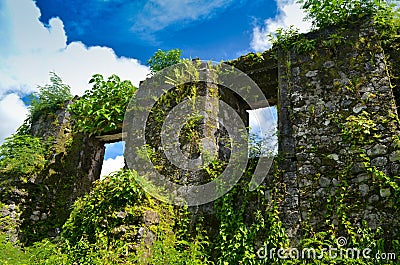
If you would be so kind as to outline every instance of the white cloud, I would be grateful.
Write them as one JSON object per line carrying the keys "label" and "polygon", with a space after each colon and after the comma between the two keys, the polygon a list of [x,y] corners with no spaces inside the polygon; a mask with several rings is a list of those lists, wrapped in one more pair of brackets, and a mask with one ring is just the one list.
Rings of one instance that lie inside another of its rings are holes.
{"label": "white cloud", "polygon": [[[115,73],[123,79],[131,80],[137,87],[140,80],[144,80],[149,72],[148,67],[142,65],[135,59],[118,57],[112,49],[107,47],[87,47],[80,42],[73,42],[67,45],[67,38],[62,21],[58,18],[52,18],[46,26],[39,21],[40,11],[33,0],[3,0],[0,5],[0,99],[5,105],[4,100],[13,100],[6,104],[18,103],[15,98],[15,94],[23,95],[36,91],[38,85],[44,85],[48,83],[50,71],[56,72],[66,84],[70,85],[72,94],[81,95],[85,90],[90,88],[88,82],[93,74],[99,73],[107,77]],[[3,125],[0,137],[8,136],[14,132],[15,124],[21,118],[16,118],[9,113],[14,107],[7,109],[2,109],[0,115],[1,121],[6,120],[11,125]],[[6,96],[11,93],[16,93],[11,97]]]}
{"label": "white cloud", "polygon": [[21,93],[29,93],[35,91],[38,85],[43,85],[47,83],[50,71],[54,71],[62,78],[65,83],[70,85],[73,94],[82,94],[84,90],[90,88],[88,82],[93,74],[98,73],[108,76],[115,73],[123,79],[129,79],[136,85],[145,78],[149,71],[147,67],[140,64],[137,60],[123,57],[117,57],[112,49],[105,47],[87,47],[79,42],[74,42],[67,45],[67,38],[62,21],[58,18],[52,18],[46,27],[39,21],[40,11],[32,0],[5,0],[0,7],[0,36],[5,36],[0,47],[1,62],[0,67],[0,97],[5,95],[9,91],[17,91]]}
{"label": "white cloud", "polygon": [[306,15],[301,8],[301,4],[297,3],[296,4],[296,0],[277,0],[278,10],[277,16],[273,18],[269,18],[264,21],[264,25],[260,26],[255,26],[253,29],[253,37],[251,43],[251,48],[255,51],[264,51],[270,48],[271,44],[269,41],[268,34],[273,33],[279,28],[288,28],[293,25],[300,30],[300,32],[304,33],[309,31],[311,27],[311,22],[303,20]]}
{"label": "white cloud", "polygon": [[27,108],[17,94],[9,94],[3,98],[0,102],[0,144],[2,143],[3,139],[9,136],[13,132],[15,132],[18,127],[22,124],[25,119],[28,112]]}
{"label": "white cloud", "polygon": [[118,156],[114,159],[110,158],[106,160],[104,160],[100,176],[102,177],[106,176],[115,171],[117,171],[122,168],[124,167],[124,157],[122,156]]}
{"label": "white cloud", "polygon": [[135,17],[135,22],[132,28],[133,31],[141,33],[146,37],[150,37],[152,33],[163,29],[173,24],[177,24],[179,22],[180,25],[200,19],[206,19],[212,17],[216,12],[229,6],[235,0],[172,0],[168,1],[162,0],[150,0],[145,5],[142,11],[138,13],[138,17]]}

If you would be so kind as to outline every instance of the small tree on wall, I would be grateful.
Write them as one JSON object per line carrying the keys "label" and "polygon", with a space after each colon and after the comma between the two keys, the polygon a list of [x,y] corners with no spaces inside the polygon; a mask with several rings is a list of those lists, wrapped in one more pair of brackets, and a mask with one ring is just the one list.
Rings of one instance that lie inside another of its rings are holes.
{"label": "small tree on wall", "polygon": [[134,96],[137,89],[129,80],[121,80],[115,73],[106,79],[101,74],[95,74],[89,82],[92,86],[92,88],[85,91],[84,95],[78,99],[72,104],[68,106],[68,109],[71,113],[75,121],[74,125],[77,131],[98,135],[113,132],[119,130],[124,118],[125,112],[129,102]]}
{"label": "small tree on wall", "polygon": [[181,62],[181,60],[182,50],[178,49],[174,49],[166,51],[159,49],[158,50],[147,62],[150,68],[152,73],[154,73],[161,70],[165,68],[173,65],[177,63]]}
{"label": "small tree on wall", "polygon": [[312,20],[313,26],[317,28],[322,28],[345,21],[351,17],[357,17],[361,18],[367,16],[375,16],[383,13],[392,12],[394,8],[393,2],[398,2],[397,0],[393,1],[379,0],[298,0],[297,2],[301,4],[303,9],[307,12],[307,19]]}
{"label": "small tree on wall", "polygon": [[70,88],[68,85],[64,84],[60,77],[54,72],[50,72],[50,83],[43,86],[38,86],[39,90],[31,95],[31,104],[29,107],[29,117],[31,121],[37,119],[41,115],[45,113],[50,113],[54,112],[59,109],[66,100],[72,99],[73,96],[70,92]]}

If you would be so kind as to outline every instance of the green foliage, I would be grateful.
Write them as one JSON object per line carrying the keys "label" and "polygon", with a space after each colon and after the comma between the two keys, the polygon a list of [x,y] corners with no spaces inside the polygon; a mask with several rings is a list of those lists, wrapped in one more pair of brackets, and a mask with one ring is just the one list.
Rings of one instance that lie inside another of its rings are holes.
{"label": "green foliage", "polygon": [[323,28],[345,22],[351,18],[361,18],[369,16],[375,16],[379,18],[384,18],[387,14],[392,13],[393,7],[387,1],[381,0],[299,0],[296,2],[303,4],[302,8],[307,12],[307,18],[312,20],[313,26],[317,28]]}
{"label": "green foliage", "polygon": [[247,65],[251,67],[253,63],[259,63],[263,62],[264,59],[261,53],[249,53],[243,57],[245,57],[245,60],[244,60]]}
{"label": "green foliage", "polygon": [[[136,173],[129,171],[119,171],[95,183],[93,191],[75,202],[69,219],[65,224],[61,235],[63,251],[70,257],[70,261],[82,264],[199,264],[205,260],[204,255],[200,255],[204,242],[200,232],[196,237],[192,238],[186,229],[184,220],[188,218],[183,209],[175,209],[170,205],[154,201],[145,194],[134,178]],[[151,212],[157,215],[159,219],[157,224],[146,224],[143,216],[144,212]],[[148,237],[154,237],[154,241],[151,245],[142,240]],[[174,228],[178,223],[181,233],[175,233]],[[139,229],[144,229],[144,234],[140,236]]]}
{"label": "green foliage", "polygon": [[[213,246],[215,249],[215,264],[221,265],[236,264],[265,264],[265,260],[260,260],[257,256],[257,250],[262,247],[275,248],[287,247],[288,242],[286,234],[279,217],[278,205],[280,201],[278,197],[274,197],[270,202],[266,201],[265,192],[270,192],[264,187],[258,187],[258,189],[252,192],[248,191],[248,181],[240,181],[235,187],[214,203],[217,211],[217,216],[219,220],[219,233],[216,241]],[[244,179],[251,177],[255,164],[256,160],[251,160],[251,164],[244,174]],[[277,191],[277,186],[273,183],[270,191],[274,193]]]}
{"label": "green foliage", "polygon": [[129,171],[119,171],[94,184],[93,191],[89,194],[75,202],[73,211],[71,212],[70,217],[63,227],[63,237],[71,246],[76,246],[83,237],[91,244],[97,241],[101,241],[102,237],[112,235],[110,230],[123,223],[121,221],[140,220],[140,212],[131,211],[126,218],[119,218],[114,210],[126,210],[124,207],[135,206],[141,202],[144,198],[144,194],[135,180],[133,173]]}
{"label": "green foliage", "polygon": [[68,264],[67,262],[68,258],[65,254],[61,253],[61,250],[58,245],[46,239],[40,242],[36,242],[33,246],[23,248],[19,245],[11,242],[7,240],[7,236],[0,232],[0,264],[5,265],[25,265],[29,264],[46,265],[59,265]]}
{"label": "green foliage", "polygon": [[304,35],[300,34],[298,29],[291,25],[288,29],[278,28],[274,34],[269,34],[269,39],[271,43],[275,46],[287,51],[292,48],[299,53],[309,53],[315,50],[316,44],[316,40],[312,40],[306,39]]}
{"label": "green foliage", "polygon": [[[379,26],[381,38],[384,42],[390,42],[391,39],[398,34],[397,32],[400,26],[400,17],[398,12],[394,5],[390,4],[386,1],[380,0],[298,0],[297,2],[302,4],[302,8],[307,12],[307,19],[312,20],[314,28],[324,28],[346,22],[350,19],[360,19],[368,17],[373,18],[375,25]],[[274,45],[284,50],[288,50],[293,48],[300,53],[309,53],[314,51],[317,43],[316,40],[309,40],[303,35],[298,33],[300,31],[291,25],[288,29],[278,28],[275,33],[269,35],[270,42]],[[327,40],[323,40],[324,45],[331,48],[337,48],[343,41],[343,37],[333,33]]]}
{"label": "green foliage", "polygon": [[[362,227],[354,226],[349,218],[356,209],[357,204],[347,199],[353,195],[350,194],[351,190],[348,179],[352,174],[353,163],[351,162],[342,166],[338,176],[340,184],[334,195],[329,196],[327,208],[332,213],[328,216],[337,216],[339,220],[339,224],[345,232],[349,242],[345,247],[355,247],[359,249],[363,249],[368,248],[372,249],[371,256],[381,253],[398,253],[399,249],[399,244],[398,240],[387,241],[383,236],[383,232],[382,228],[370,229],[364,219]],[[351,144],[350,148],[354,155],[354,161],[361,161],[365,172],[372,177],[373,182],[377,190],[384,188],[390,188],[391,194],[388,203],[396,212],[400,201],[400,188],[397,182],[398,176],[389,176],[371,164],[371,159],[366,153],[364,147],[379,141],[380,135],[376,135],[377,126],[371,118],[371,113],[364,111],[357,116],[349,115],[341,125],[343,140]],[[367,262],[363,260],[357,260],[349,259],[345,261],[351,264],[395,264],[395,262],[389,260],[384,263],[373,258]],[[329,220],[331,229],[324,232],[331,235],[331,244],[333,244],[333,238],[337,235],[338,227],[332,224],[332,220]],[[392,141],[396,143],[396,136]]]}
{"label": "green foliage", "polygon": [[42,143],[42,139],[28,135],[19,135],[15,134],[10,137],[6,138],[4,143],[0,147],[0,174],[4,176],[20,177],[22,180],[26,181],[35,176],[43,169],[47,162],[46,157],[48,151],[46,145]]}
{"label": "green foliage", "polygon": [[159,49],[147,62],[150,68],[152,73],[158,72],[159,71],[165,68],[173,65],[178,63],[182,61],[181,57],[182,53],[182,50],[178,49],[174,49],[166,51]]}
{"label": "green foliage", "polygon": [[25,264],[55,265],[59,265],[70,264],[68,255],[61,252],[60,246],[56,243],[52,242],[48,239],[44,239],[44,240],[39,242],[35,242],[32,246],[25,248],[25,252],[28,259],[28,262]]}
{"label": "green foliage", "polygon": [[328,36],[328,38],[322,41],[323,46],[330,49],[330,50],[335,51],[342,45],[345,40],[344,36],[337,34],[332,34]]}
{"label": "green foliage", "polygon": [[292,46],[296,39],[299,35],[299,29],[295,28],[292,24],[288,29],[280,28],[278,28],[274,34],[268,34],[269,40],[274,46],[278,46],[283,49],[287,50],[292,47]]}
{"label": "green foliage", "polygon": [[379,138],[379,135],[376,134],[377,129],[376,125],[373,120],[371,120],[369,113],[363,111],[361,114],[356,116],[352,115],[346,118],[346,122],[342,126],[342,136],[345,141],[349,141],[353,144],[367,144],[372,142],[374,138]]}
{"label": "green foliage", "polygon": [[[253,67],[259,67],[256,65],[258,65],[268,58],[268,54],[260,53],[249,53],[247,54],[242,56],[236,59],[229,61],[225,62],[226,64],[231,65],[240,70],[245,72],[255,68]],[[264,55],[265,56],[267,57],[265,59]]]}
{"label": "green foliage", "polygon": [[[364,168],[374,179],[379,188],[390,188],[391,192],[392,207],[397,210],[400,206],[400,186],[398,183],[400,179],[400,176],[389,176],[381,170],[380,170],[375,166],[373,166],[371,162],[371,158],[366,155],[365,152],[360,151],[359,155],[360,159],[363,163]],[[395,143],[398,137],[394,137],[394,145]]]}
{"label": "green foliage", "polygon": [[75,126],[78,131],[85,132],[91,134],[98,134],[112,132],[119,129],[123,121],[126,109],[130,101],[134,95],[137,89],[127,80],[121,81],[119,77],[115,75],[110,76],[108,80],[104,80],[103,76],[99,74],[95,74],[89,82],[93,85],[92,89],[86,91],[84,95],[73,103],[68,108],[75,120]]}
{"label": "green foliage", "polygon": [[40,116],[44,114],[54,113],[54,112],[62,107],[64,102],[67,100],[72,99],[72,96],[70,92],[70,87],[62,82],[61,78],[53,72],[50,72],[50,79],[51,83],[43,86],[39,86],[39,92],[32,93],[31,100],[31,105],[29,108],[30,113],[29,116],[30,120],[36,120]]}
{"label": "green foliage", "polygon": [[[383,247],[383,240],[381,231],[379,229],[375,232],[370,229],[365,222],[364,222],[362,227],[357,228],[357,240],[348,240],[346,245],[342,246],[338,244],[339,236],[335,234],[335,232],[331,230],[316,233],[312,232],[304,237],[300,242],[299,250],[311,249],[315,250],[315,255],[316,259],[294,259],[282,261],[281,264],[313,264],[317,265],[332,264],[350,264],[367,265],[398,264],[393,260],[389,260],[388,255],[386,260],[380,260],[375,258],[377,254],[386,253],[395,253],[393,252],[387,252]],[[372,251],[364,254],[369,256],[370,258],[364,258],[363,251],[368,248]],[[304,252],[305,257],[309,256],[308,252]],[[359,257],[357,257],[357,250],[360,250]],[[329,253],[328,249],[332,249],[332,253]],[[309,255],[313,258],[313,253]]]}
{"label": "green foliage", "polygon": [[25,253],[19,246],[8,241],[7,236],[1,232],[0,237],[0,264],[8,265],[18,265],[27,264],[28,258],[28,257]]}
{"label": "green foliage", "polygon": [[[132,258],[134,264],[148,265],[157,264],[166,264],[189,265],[197,265],[214,264],[209,261],[205,255],[205,248],[208,244],[208,238],[203,238],[201,234],[191,239],[190,241],[180,240],[172,233],[168,233],[159,238],[161,239],[156,241],[149,247],[147,247],[142,244],[138,250],[137,255]],[[147,254],[151,252],[151,256]]]}

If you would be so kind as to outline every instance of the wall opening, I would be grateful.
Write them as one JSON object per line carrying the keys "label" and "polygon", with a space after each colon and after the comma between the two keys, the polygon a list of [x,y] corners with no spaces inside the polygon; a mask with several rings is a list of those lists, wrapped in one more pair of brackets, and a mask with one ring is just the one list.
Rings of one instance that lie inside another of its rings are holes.
{"label": "wall opening", "polygon": [[105,146],[105,153],[101,171],[100,178],[102,179],[106,176],[115,171],[117,171],[125,166],[124,159],[124,154],[125,142],[123,141],[117,141],[119,142],[110,143],[106,143]]}
{"label": "wall opening", "polygon": [[277,155],[278,151],[278,134],[277,113],[277,109],[275,105],[271,107],[261,108],[253,110],[248,110],[249,118],[249,157],[273,157]]}

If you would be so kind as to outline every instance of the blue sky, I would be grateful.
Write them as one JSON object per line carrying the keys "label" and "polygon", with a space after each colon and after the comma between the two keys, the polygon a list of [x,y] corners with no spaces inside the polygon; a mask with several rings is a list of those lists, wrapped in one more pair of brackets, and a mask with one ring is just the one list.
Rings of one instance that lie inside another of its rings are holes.
{"label": "blue sky", "polygon": [[90,0],[84,1],[38,0],[37,5],[42,11],[41,21],[47,24],[50,18],[58,16],[64,23],[64,27],[68,35],[68,41],[81,41],[88,45],[100,45],[113,48],[117,55],[136,58],[144,62],[159,48],[164,49],[181,48],[184,52],[184,57],[199,57],[203,59],[224,60],[235,58],[251,50],[249,43],[251,42],[253,27],[261,22],[266,18],[276,16],[278,10],[276,1],[248,0],[217,0],[189,1],[176,0],[170,1],[158,0],[146,1],[112,0],[108,1]]}
{"label": "blue sky", "polygon": [[[303,32],[309,31],[310,23],[303,21],[304,14],[294,0],[168,0],[138,0],[134,1],[122,0],[35,0],[0,0],[0,143],[20,126],[26,117],[28,110],[23,100],[28,95],[38,90],[38,86],[49,83],[49,71],[56,72],[66,84],[70,85],[72,94],[81,96],[85,90],[90,89],[88,82],[93,74],[101,74],[107,77],[116,74],[138,86],[139,82],[145,79],[149,72],[146,61],[157,49],[179,48],[183,50],[183,57],[218,61],[233,59],[252,51],[261,52],[271,47],[266,36],[280,27],[288,27],[293,24]],[[112,151],[106,158],[115,159],[117,152]],[[123,146],[113,145],[114,150],[121,150]]]}

